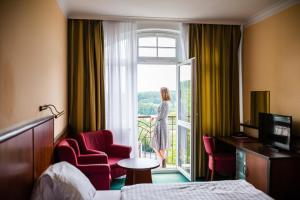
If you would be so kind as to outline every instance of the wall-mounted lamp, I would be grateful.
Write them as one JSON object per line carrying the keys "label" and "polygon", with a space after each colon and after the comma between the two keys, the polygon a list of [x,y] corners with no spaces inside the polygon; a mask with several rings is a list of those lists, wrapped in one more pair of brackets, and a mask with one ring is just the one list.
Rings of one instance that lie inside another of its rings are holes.
{"label": "wall-mounted lamp", "polygon": [[[44,110],[49,109],[55,118],[57,118],[64,114],[64,111],[61,111],[61,112],[57,110],[55,106],[52,104],[47,104],[45,105],[39,106],[39,111],[43,111]],[[54,112],[53,110],[54,108]]]}

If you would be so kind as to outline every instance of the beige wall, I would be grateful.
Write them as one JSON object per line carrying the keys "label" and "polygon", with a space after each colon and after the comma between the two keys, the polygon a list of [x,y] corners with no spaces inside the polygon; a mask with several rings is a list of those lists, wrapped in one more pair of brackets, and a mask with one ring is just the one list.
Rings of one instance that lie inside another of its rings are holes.
{"label": "beige wall", "polygon": [[250,26],[245,29],[244,36],[243,61],[243,82],[244,114],[245,121],[250,120],[250,91],[255,90],[270,90],[271,94],[270,101],[271,105],[270,109],[272,113],[275,113],[287,115],[292,115],[294,119],[296,133],[300,135],[300,3],[281,12],[258,23]]}
{"label": "beige wall", "polygon": [[[34,119],[45,115],[49,115],[49,111],[39,112],[38,106],[49,103],[56,105],[59,110],[67,111],[67,20],[59,8],[56,0],[1,0],[0,13],[0,129],[8,127],[20,122]],[[68,123],[66,114],[55,120],[55,136],[62,132]]]}

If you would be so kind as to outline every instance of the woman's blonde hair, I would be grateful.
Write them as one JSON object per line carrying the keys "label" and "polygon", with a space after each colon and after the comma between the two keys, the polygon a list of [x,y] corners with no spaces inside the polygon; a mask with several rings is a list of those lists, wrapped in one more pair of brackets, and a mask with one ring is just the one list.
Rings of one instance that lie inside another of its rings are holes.
{"label": "woman's blonde hair", "polygon": [[171,99],[169,89],[165,87],[163,87],[160,89],[161,99],[164,101],[170,101]]}

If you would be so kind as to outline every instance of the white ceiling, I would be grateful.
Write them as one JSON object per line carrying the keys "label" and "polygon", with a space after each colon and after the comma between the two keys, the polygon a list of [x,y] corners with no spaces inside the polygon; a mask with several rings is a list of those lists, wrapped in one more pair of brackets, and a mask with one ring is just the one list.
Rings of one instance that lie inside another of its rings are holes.
{"label": "white ceiling", "polygon": [[283,1],[284,0],[57,0],[60,6],[64,11],[68,17],[75,18],[98,18],[102,16],[119,17],[148,18],[172,20],[193,20],[195,21],[200,20],[231,21],[239,23],[243,22],[258,13]]}

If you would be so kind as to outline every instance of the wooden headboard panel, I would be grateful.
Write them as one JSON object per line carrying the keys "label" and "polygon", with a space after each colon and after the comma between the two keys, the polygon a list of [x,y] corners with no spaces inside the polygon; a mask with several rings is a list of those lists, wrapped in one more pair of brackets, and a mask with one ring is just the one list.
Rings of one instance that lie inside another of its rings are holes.
{"label": "wooden headboard panel", "polygon": [[34,182],[49,165],[52,164],[53,159],[54,127],[54,120],[52,116],[50,116],[30,122],[9,130],[3,131],[0,134],[0,195],[1,199],[29,199]]}

